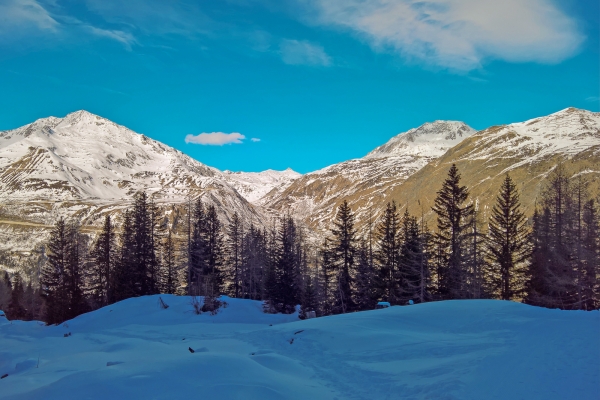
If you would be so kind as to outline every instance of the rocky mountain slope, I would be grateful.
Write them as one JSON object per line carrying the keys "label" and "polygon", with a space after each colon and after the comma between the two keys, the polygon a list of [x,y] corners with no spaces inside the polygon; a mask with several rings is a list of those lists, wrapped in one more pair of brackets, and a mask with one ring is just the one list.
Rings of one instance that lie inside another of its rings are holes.
{"label": "rocky mountain slope", "polygon": [[447,151],[475,133],[474,129],[461,122],[451,121],[434,121],[395,136],[382,146],[378,147],[362,158],[339,163],[305,175],[297,179],[283,191],[272,191],[258,202],[264,206],[281,212],[288,210],[301,219],[313,230],[320,232],[328,229],[338,207],[345,198],[351,203],[358,220],[368,221],[370,211],[376,216],[386,202],[391,200],[390,195],[408,178],[433,160],[441,156]]}
{"label": "rocky mountain slope", "polygon": [[580,174],[589,181],[588,189],[591,196],[597,197],[600,193],[600,114],[580,109],[568,108],[545,117],[537,118],[523,122],[491,127],[477,133],[466,139],[439,158],[434,160],[410,177],[401,185],[392,189],[389,197],[395,199],[402,207],[407,206],[414,213],[420,213],[421,208],[430,223],[430,227],[435,227],[431,208],[434,199],[451,165],[456,164],[462,177],[461,183],[469,188],[472,201],[477,201],[484,221],[495,201],[501,183],[507,173],[514,179],[521,194],[521,202],[527,215],[532,215],[541,191],[546,187],[549,177],[559,163],[571,178]]}

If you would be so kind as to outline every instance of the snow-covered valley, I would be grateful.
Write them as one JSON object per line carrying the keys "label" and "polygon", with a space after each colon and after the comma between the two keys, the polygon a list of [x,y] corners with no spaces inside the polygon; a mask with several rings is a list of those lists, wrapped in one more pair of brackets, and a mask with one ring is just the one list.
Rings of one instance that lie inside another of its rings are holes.
{"label": "snow-covered valley", "polygon": [[59,326],[46,326],[38,322],[9,321],[0,316],[0,375],[8,374],[0,383],[0,399],[104,399],[109,398],[172,399],[177,398],[270,399],[598,399],[600,383],[600,312],[550,310],[506,301],[482,300],[437,302],[304,320],[298,320],[297,315],[263,314],[262,302],[225,298],[228,305],[215,316],[193,314],[189,297],[161,296],[170,308],[159,308],[159,296],[132,298],[78,317]]}

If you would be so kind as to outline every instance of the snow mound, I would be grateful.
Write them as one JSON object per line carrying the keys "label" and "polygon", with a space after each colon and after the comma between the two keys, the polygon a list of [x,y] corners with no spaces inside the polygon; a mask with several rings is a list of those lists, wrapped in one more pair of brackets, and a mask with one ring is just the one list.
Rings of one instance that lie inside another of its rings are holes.
{"label": "snow mound", "polygon": [[261,301],[222,298],[229,304],[215,316],[194,314],[188,297],[161,295],[170,308],[160,309],[158,296],[130,299],[81,316],[60,326],[47,327],[18,321],[0,326],[0,375],[9,374],[0,384],[0,398],[12,399],[117,398],[142,398],[165,399],[195,397],[229,399],[461,399],[596,399],[600,382],[600,344],[596,336],[600,328],[600,312],[579,312],[542,309],[511,302],[485,300],[440,302],[370,311],[301,321],[296,315],[263,314]]}

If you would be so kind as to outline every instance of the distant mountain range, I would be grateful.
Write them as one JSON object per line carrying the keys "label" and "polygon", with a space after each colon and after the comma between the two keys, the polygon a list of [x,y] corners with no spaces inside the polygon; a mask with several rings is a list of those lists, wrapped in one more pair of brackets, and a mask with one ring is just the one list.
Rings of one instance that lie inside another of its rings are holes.
{"label": "distant mountain range", "polygon": [[245,220],[263,226],[273,217],[289,211],[318,237],[325,234],[338,205],[346,198],[357,215],[357,220],[365,224],[371,214],[375,219],[388,201],[395,200],[400,206],[429,219],[432,202],[451,164],[456,163],[463,177],[462,183],[470,188],[472,198],[485,213],[495,199],[500,182],[508,171],[517,182],[526,211],[530,213],[549,173],[560,162],[571,175],[584,174],[590,179],[590,193],[600,194],[600,113],[571,108],[550,115],[519,123],[491,127],[478,132],[459,121],[435,121],[397,135],[362,158],[347,161],[304,175],[291,170],[254,173],[222,171],[205,165],[170,147],[86,111],[77,111],[62,118],[48,117],[14,130],[0,132],[0,236],[3,240],[0,249],[27,250],[47,236],[48,228],[58,216],[76,217],[93,230],[105,213],[117,214],[129,205],[134,192],[145,189],[162,208],[172,223],[188,200],[199,196],[223,210],[222,218],[226,223],[236,211]]}

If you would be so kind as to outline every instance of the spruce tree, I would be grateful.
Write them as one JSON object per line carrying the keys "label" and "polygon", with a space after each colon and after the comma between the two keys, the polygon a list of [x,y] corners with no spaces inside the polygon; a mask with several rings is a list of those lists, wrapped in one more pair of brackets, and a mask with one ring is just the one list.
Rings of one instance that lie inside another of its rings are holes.
{"label": "spruce tree", "polygon": [[590,199],[586,203],[584,207],[583,218],[583,226],[582,255],[582,300],[581,309],[588,310],[593,310],[600,307],[600,225],[600,221],[598,209],[594,200]]}
{"label": "spruce tree", "polygon": [[397,304],[399,299],[400,294],[399,279],[399,261],[401,240],[400,233],[400,223],[399,216],[395,202],[393,201],[387,205],[378,227],[377,232],[377,242],[375,254],[378,270],[378,277],[377,281],[378,297],[393,304]]}
{"label": "spruce tree", "polygon": [[204,205],[201,199],[197,199],[194,205],[192,212],[189,246],[188,252],[189,256],[189,270],[188,294],[193,295],[197,295],[201,294],[203,284],[202,279],[205,274],[206,268],[207,241],[206,214]]}
{"label": "spruce tree", "polygon": [[6,310],[11,299],[12,285],[10,278],[7,271],[4,271],[0,276],[0,310]]}
{"label": "spruce tree", "polygon": [[489,224],[489,232],[487,246],[492,275],[488,278],[493,292],[499,298],[505,300],[511,300],[515,298],[522,298],[527,279],[527,271],[525,263],[529,256],[528,232],[526,226],[526,218],[521,209],[518,192],[514,183],[507,173],[503,182],[495,205],[493,206]]}
{"label": "spruce tree", "polygon": [[441,299],[454,299],[467,297],[464,285],[466,273],[465,264],[466,230],[474,209],[472,204],[465,204],[469,195],[467,188],[460,185],[460,175],[455,164],[450,167],[448,175],[439,191],[435,200],[433,210],[437,215],[438,232],[436,234],[436,239],[439,255],[437,268],[438,282],[438,293]]}
{"label": "spruce tree", "polygon": [[340,313],[344,313],[355,310],[355,306],[353,296],[353,284],[355,264],[356,242],[357,240],[354,225],[354,216],[348,203],[345,199],[338,208],[333,224],[335,226],[331,229],[332,239],[330,251],[331,261],[336,270],[336,288],[335,292],[336,298],[335,310]]}
{"label": "spruce tree", "polygon": [[42,294],[45,301],[45,314],[44,319],[47,324],[54,324],[62,322],[67,319],[68,302],[66,286],[66,272],[68,260],[69,246],[69,240],[66,223],[61,216],[51,231],[48,246],[48,261],[42,271],[41,282]]}
{"label": "spruce tree", "polygon": [[136,295],[136,275],[134,270],[135,266],[135,244],[133,214],[131,210],[125,210],[123,217],[123,221],[120,236],[120,245],[118,248],[117,260],[116,261],[112,294],[111,299],[108,300],[111,303],[123,300],[132,297]]}
{"label": "spruce tree", "polygon": [[21,320],[26,319],[26,311],[23,305],[24,295],[24,290],[20,273],[16,273],[13,278],[11,296],[6,312],[8,320]]}
{"label": "spruce tree", "polygon": [[366,240],[361,240],[357,252],[357,256],[356,279],[355,278],[356,290],[355,297],[356,309],[360,311],[374,309],[377,302],[377,292],[375,286],[376,280],[374,268],[369,252],[369,246]]}
{"label": "spruce tree", "polygon": [[417,219],[406,210],[401,222],[400,230],[399,269],[399,298],[402,304],[407,304],[410,300],[422,302],[428,297],[428,284],[429,276],[424,245],[425,245]]}
{"label": "spruce tree", "polygon": [[104,221],[101,232],[100,232],[91,252],[92,261],[91,282],[93,295],[99,308],[113,302],[113,287],[115,280],[114,276],[116,259],[116,235],[112,224],[110,215],[106,215]]}
{"label": "spruce tree", "polygon": [[309,274],[305,280],[305,284],[302,292],[301,301],[301,306],[299,316],[300,319],[305,319],[308,312],[313,311],[317,312],[318,306],[318,302],[316,290],[313,279]]}
{"label": "spruce tree", "polygon": [[67,250],[67,262],[65,268],[65,280],[68,303],[68,309],[66,319],[71,319],[89,310],[83,291],[84,264],[88,254],[88,238],[80,232],[80,227],[78,223],[72,222],[66,226],[69,243]]}
{"label": "spruce tree", "polygon": [[205,269],[204,274],[205,278],[207,295],[218,297],[223,290],[224,282],[223,264],[224,252],[224,239],[221,224],[218,218],[217,211],[214,205],[208,205],[206,212],[206,236]]}
{"label": "spruce tree", "polygon": [[237,298],[240,297],[240,283],[241,277],[240,271],[242,255],[243,233],[242,224],[237,212],[235,212],[229,225],[228,224],[227,239],[227,257],[230,268],[230,280],[233,286],[230,291],[233,296]]}
{"label": "spruce tree", "polygon": [[172,233],[172,229],[168,229],[167,234],[162,243],[162,254],[161,271],[159,275],[159,285],[161,293],[175,294],[179,285],[179,273],[177,251],[177,247]]}

